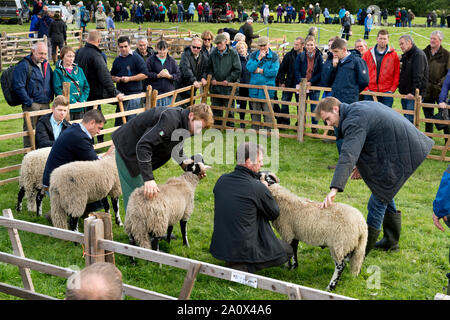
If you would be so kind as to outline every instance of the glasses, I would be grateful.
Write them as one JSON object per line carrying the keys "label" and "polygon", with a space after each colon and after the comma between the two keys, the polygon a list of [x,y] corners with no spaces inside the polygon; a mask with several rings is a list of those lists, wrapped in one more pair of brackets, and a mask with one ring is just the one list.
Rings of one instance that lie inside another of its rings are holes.
{"label": "glasses", "polygon": [[195,46],[191,46],[193,50],[194,49],[201,49],[201,47]]}
{"label": "glasses", "polygon": [[208,39],[203,39],[203,41],[211,41],[213,39],[210,38],[206,38]]}

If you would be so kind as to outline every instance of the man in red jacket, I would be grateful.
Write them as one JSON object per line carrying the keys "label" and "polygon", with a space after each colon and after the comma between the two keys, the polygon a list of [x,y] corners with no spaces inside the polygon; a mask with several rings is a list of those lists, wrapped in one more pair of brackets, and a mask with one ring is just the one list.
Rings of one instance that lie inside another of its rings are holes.
{"label": "man in red jacket", "polygon": [[[387,30],[381,29],[377,35],[377,43],[374,47],[367,51],[365,53],[362,58],[366,61],[368,68],[370,81],[366,90],[375,92],[388,93],[394,93],[398,86],[400,74],[400,61],[395,49],[389,46],[389,34]],[[392,108],[393,101],[393,97],[377,97],[378,101]],[[373,100],[372,96],[363,96],[367,100]]]}

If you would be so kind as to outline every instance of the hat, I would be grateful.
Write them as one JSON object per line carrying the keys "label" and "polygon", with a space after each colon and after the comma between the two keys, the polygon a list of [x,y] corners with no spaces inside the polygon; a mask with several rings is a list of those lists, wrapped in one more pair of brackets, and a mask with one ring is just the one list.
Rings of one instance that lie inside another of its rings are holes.
{"label": "hat", "polygon": [[226,41],[226,39],[227,39],[225,35],[221,33],[222,34],[219,34],[215,37],[214,42],[216,44],[220,43],[224,41]]}
{"label": "hat", "polygon": [[263,37],[259,37],[257,42],[258,46],[266,45],[269,44],[269,38],[266,36],[261,36]]}

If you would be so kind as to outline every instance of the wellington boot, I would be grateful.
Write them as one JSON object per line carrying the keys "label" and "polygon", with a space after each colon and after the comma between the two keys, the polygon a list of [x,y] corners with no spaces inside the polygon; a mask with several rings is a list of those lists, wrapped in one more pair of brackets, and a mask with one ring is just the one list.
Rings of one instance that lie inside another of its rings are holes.
{"label": "wellington boot", "polygon": [[399,247],[399,241],[401,230],[401,212],[397,211],[396,213],[386,212],[383,222],[383,238],[375,244],[375,249],[381,249],[386,251],[390,250],[394,251],[398,251]]}
{"label": "wellington boot", "polygon": [[367,240],[366,249],[365,255],[367,256],[368,254],[373,248],[381,232],[381,230],[378,230],[370,226],[368,226],[368,236]]}

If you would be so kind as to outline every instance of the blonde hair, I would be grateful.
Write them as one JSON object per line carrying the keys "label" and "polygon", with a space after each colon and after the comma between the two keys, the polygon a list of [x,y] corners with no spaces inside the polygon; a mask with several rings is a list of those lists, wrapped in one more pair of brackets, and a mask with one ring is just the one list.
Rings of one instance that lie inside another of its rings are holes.
{"label": "blonde hair", "polygon": [[205,125],[205,129],[209,128],[212,126],[213,122],[213,116],[212,111],[209,105],[205,103],[198,103],[200,104],[195,104],[188,107],[189,111],[193,113],[194,115],[194,120],[200,120],[204,121]]}
{"label": "blonde hair", "polygon": [[248,48],[247,44],[243,41],[239,41],[236,45],[236,50],[238,50],[242,47],[246,48],[244,49],[247,50],[248,50]]}

